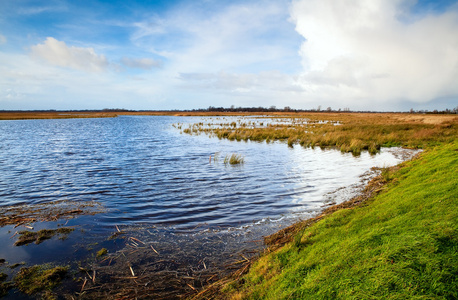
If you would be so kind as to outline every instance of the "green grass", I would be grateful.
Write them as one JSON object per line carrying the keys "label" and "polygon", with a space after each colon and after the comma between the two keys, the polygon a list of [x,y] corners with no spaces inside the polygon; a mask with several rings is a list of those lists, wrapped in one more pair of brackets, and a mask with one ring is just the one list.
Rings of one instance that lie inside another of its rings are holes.
{"label": "green grass", "polygon": [[306,228],[294,237],[294,241],[260,258],[242,279],[227,285],[220,296],[225,299],[458,299],[458,141],[426,150],[419,159],[405,163],[396,171],[383,175],[389,182],[382,192],[362,205],[349,209],[340,210],[325,217],[320,221]]}

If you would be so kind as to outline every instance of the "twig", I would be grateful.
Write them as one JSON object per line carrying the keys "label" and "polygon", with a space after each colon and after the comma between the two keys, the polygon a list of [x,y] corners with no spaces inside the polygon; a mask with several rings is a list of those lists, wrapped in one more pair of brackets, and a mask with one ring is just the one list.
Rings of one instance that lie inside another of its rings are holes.
{"label": "twig", "polygon": [[87,282],[87,278],[85,276],[85,279],[80,292],[83,292],[85,286]]}
{"label": "twig", "polygon": [[250,265],[252,264],[249,263],[248,262],[242,270],[241,269],[237,278],[238,279],[239,279]]}
{"label": "twig", "polygon": [[117,225],[115,225],[116,228],[119,233],[121,232],[119,229]]}
{"label": "twig", "polygon": [[100,261],[100,263],[102,263],[111,258],[109,257],[111,256],[107,256],[107,257]]}
{"label": "twig", "polygon": [[250,260],[246,258],[243,254],[240,253],[240,257],[241,255],[248,263]]}
{"label": "twig", "polygon": [[91,280],[94,281],[90,274],[89,275],[88,271],[85,271]]}
{"label": "twig", "polygon": [[135,274],[131,266],[129,266],[131,272],[133,277],[135,277]]}
{"label": "twig", "polygon": [[246,260],[239,260],[241,261],[237,261],[233,263],[226,265],[224,265],[224,267],[228,267],[238,264],[246,262]]}
{"label": "twig", "polygon": [[187,276],[183,276],[180,278],[185,279],[196,280],[194,279],[196,278]]}
{"label": "twig", "polygon": [[130,239],[141,243],[144,244],[146,244],[144,242],[136,238],[132,237],[130,237]]}
{"label": "twig", "polygon": [[156,251],[152,245],[150,245],[151,249],[157,254],[159,255],[158,251]]}

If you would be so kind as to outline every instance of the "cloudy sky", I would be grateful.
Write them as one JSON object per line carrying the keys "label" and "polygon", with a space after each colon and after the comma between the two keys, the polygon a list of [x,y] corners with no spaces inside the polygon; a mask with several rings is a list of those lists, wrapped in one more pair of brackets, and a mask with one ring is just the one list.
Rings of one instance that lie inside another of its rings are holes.
{"label": "cloudy sky", "polygon": [[389,111],[394,110],[454,108],[458,106],[458,0],[256,0],[190,0],[176,1],[168,0],[144,1],[1,0],[0,5],[0,109],[99,109],[108,108],[143,109],[186,109],[216,107],[288,106],[299,109],[322,108]]}

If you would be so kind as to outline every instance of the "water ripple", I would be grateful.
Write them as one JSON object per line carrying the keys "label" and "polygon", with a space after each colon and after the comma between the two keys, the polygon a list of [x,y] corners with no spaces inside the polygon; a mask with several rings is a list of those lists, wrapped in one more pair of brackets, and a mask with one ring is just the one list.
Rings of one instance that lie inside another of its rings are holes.
{"label": "water ripple", "polygon": [[[196,118],[170,117],[126,117],[110,119],[38,120],[12,121],[0,121],[0,206],[29,203],[34,204],[66,199],[78,201],[95,200],[104,204],[110,210],[106,214],[94,216],[93,220],[100,226],[127,225],[143,223],[154,225],[169,225],[188,230],[202,224],[218,227],[238,226],[268,219],[274,220],[298,213],[306,213],[316,210],[326,200],[323,195],[340,187],[355,183],[360,175],[375,165],[390,165],[400,162],[389,153],[384,151],[375,157],[364,153],[358,158],[338,152],[286,147],[285,143],[232,142],[204,136],[191,136],[182,134],[172,127],[173,123],[195,122]],[[210,154],[213,158],[216,152],[221,157],[235,152],[244,156],[246,162],[240,166],[227,166],[220,161],[209,161]]]}

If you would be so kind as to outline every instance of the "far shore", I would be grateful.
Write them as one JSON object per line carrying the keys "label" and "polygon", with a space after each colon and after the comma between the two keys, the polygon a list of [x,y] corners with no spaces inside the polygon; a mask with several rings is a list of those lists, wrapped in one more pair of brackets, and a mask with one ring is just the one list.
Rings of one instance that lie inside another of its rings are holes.
{"label": "far shore", "polygon": [[399,121],[432,124],[439,124],[451,121],[457,118],[457,114],[429,113],[385,112],[365,112],[331,111],[251,111],[217,111],[195,110],[191,111],[169,110],[134,111],[120,110],[76,110],[78,111],[40,110],[20,111],[0,110],[0,120],[17,120],[40,119],[62,119],[85,118],[113,118],[124,115],[131,116],[203,116],[268,116],[281,117],[316,118],[320,116],[327,118],[331,117],[336,118],[340,118],[351,115],[356,115],[364,117],[378,116],[382,115],[392,119],[396,119]]}

